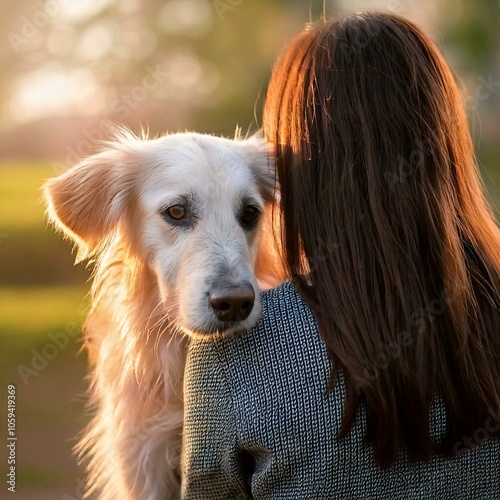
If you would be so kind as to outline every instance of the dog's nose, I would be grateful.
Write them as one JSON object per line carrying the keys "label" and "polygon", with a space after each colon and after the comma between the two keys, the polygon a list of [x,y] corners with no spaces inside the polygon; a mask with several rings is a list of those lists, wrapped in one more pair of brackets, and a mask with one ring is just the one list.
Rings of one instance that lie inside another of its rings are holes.
{"label": "dog's nose", "polygon": [[247,318],[252,310],[255,299],[255,294],[252,286],[249,284],[242,286],[235,287],[217,288],[213,289],[209,295],[209,302],[218,319],[225,322],[232,321],[241,321]]}

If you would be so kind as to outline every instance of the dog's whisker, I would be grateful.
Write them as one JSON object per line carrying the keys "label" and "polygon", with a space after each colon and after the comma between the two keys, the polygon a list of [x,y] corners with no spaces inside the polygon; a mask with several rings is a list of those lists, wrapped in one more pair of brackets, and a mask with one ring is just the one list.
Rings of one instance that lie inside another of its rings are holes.
{"label": "dog's whisker", "polygon": [[161,315],[153,325],[148,327],[148,334],[149,334],[154,331],[158,330],[160,331],[164,330],[164,325],[172,322],[171,317],[171,309],[176,305],[168,305],[170,306],[166,306],[164,315]]}
{"label": "dog's whisker", "polygon": [[148,330],[155,327],[154,326],[154,324],[152,328],[149,324],[154,315],[156,314],[158,309],[165,306],[162,300],[160,299],[154,307],[151,312],[146,322],[146,327]]}

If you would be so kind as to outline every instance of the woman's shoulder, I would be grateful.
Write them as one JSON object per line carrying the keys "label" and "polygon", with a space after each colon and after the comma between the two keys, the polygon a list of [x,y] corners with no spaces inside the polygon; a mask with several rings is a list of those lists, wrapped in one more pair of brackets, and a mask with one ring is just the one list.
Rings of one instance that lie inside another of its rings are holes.
{"label": "woman's shoulder", "polygon": [[262,318],[256,328],[269,327],[273,325],[290,325],[294,323],[310,323],[315,324],[314,316],[311,310],[302,298],[297,288],[292,281],[286,281],[275,288],[262,292],[261,296],[262,310]]}
{"label": "woman's shoulder", "polygon": [[304,341],[310,341],[312,337],[320,338],[315,316],[309,306],[305,303],[293,282],[287,281],[275,288],[262,292],[261,297],[262,314],[260,320],[254,328],[244,333],[236,334],[232,341],[238,349],[244,344],[253,344],[254,348],[261,345],[268,350],[272,350],[274,345],[283,351],[284,344],[297,343]]}
{"label": "woman's shoulder", "polygon": [[325,345],[321,338],[313,312],[303,300],[295,285],[288,280],[275,288],[261,293],[262,316],[256,326],[249,331],[237,333],[229,337],[221,337],[209,341],[195,340],[191,343],[188,361],[192,370],[193,364],[204,365],[216,365],[212,368],[228,379],[238,379],[237,383],[243,384],[254,378],[282,376],[284,367],[293,367],[293,372],[297,375],[301,372],[307,373],[313,366],[315,370],[324,365],[326,375],[328,371],[329,363]]}
{"label": "woman's shoulder", "polygon": [[316,320],[311,309],[304,301],[295,285],[289,280],[272,289],[261,292],[262,317],[253,329],[243,332],[236,333],[228,337],[221,337],[211,340],[193,340],[190,347],[191,357],[205,356],[207,351],[211,351],[213,356],[217,357],[219,362],[229,363],[233,365],[240,366],[245,363],[266,361],[273,362],[278,358],[285,356],[292,357],[297,354],[299,343],[306,346],[304,353],[315,357],[324,353],[319,353],[322,344]]}

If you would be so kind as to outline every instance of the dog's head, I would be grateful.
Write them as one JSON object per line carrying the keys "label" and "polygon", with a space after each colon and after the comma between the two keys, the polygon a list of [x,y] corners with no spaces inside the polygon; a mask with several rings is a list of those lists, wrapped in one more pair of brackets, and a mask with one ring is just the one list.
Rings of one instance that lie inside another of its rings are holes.
{"label": "dog's head", "polygon": [[133,248],[156,278],[162,302],[172,311],[173,321],[187,332],[196,335],[208,336],[217,332],[227,334],[254,326],[260,316],[259,291],[254,273],[259,240],[259,227],[266,204],[273,200],[275,179],[266,145],[262,139],[232,140],[194,133],[174,134],[152,140],[140,140],[130,133],[122,132],[99,153],[86,159],[62,175],[46,182],[45,193],[51,220],[77,243],[85,258],[102,252],[112,238],[118,236]]}

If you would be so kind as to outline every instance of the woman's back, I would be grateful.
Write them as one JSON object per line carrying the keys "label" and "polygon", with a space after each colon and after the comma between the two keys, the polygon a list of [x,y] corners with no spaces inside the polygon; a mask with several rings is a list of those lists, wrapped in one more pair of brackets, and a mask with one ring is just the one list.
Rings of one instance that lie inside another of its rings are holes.
{"label": "woman's back", "polygon": [[[500,411],[500,231],[483,195],[463,103],[451,70],[433,42],[412,22],[391,13],[366,12],[341,17],[307,29],[292,42],[275,66],[267,94],[263,123],[267,138],[274,146],[281,194],[280,205],[284,261],[289,276],[301,284],[302,291],[321,317],[321,334],[333,364],[333,376],[339,367],[344,371],[346,402],[340,438],[347,435],[362,399],[368,412],[367,439],[373,444],[378,464],[389,467],[404,443],[412,459],[425,460],[436,454],[453,454],[456,442],[484,425],[490,410]],[[448,416],[446,434],[436,443],[429,438],[427,415],[436,394],[441,394]],[[377,370],[379,362],[391,348],[396,350],[387,369]],[[303,274],[308,276],[311,287],[304,286]],[[388,425],[393,431],[389,437],[384,434]],[[500,428],[490,434],[500,439]]]}
{"label": "woman's back", "polygon": [[[458,455],[452,458],[437,456],[426,462],[409,463],[405,449],[388,469],[376,465],[372,448],[366,441],[366,413],[362,404],[350,432],[342,441],[336,438],[342,424],[345,394],[342,375],[338,378],[332,392],[327,392],[331,365],[314,316],[291,282],[286,283],[262,295],[263,319],[255,329],[243,335],[214,342],[196,341],[191,345],[186,376],[186,433],[184,440],[184,499],[254,498],[259,499],[438,499],[500,499],[500,440],[487,440],[489,431],[500,427],[500,415],[495,415],[474,433],[456,444]],[[436,401],[431,412],[431,434],[438,439],[445,433],[446,419],[443,405]],[[388,435],[394,430],[386,428]]]}

